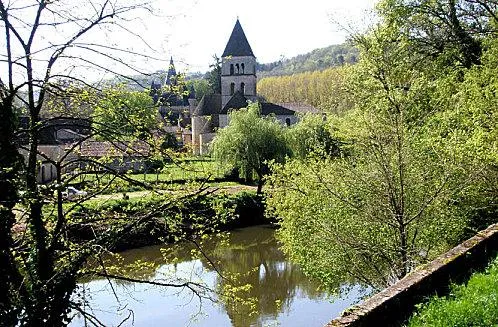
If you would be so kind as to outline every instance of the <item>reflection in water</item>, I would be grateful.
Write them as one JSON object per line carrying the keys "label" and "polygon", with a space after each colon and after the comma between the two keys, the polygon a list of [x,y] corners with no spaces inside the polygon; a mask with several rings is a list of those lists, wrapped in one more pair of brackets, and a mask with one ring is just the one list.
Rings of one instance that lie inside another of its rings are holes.
{"label": "reflection in water", "polygon": [[[223,290],[228,296],[218,298],[219,304],[205,301],[200,304],[189,292],[124,282],[113,282],[113,289],[106,280],[83,281],[84,291],[92,296],[88,301],[92,308],[106,309],[95,313],[107,325],[116,325],[133,310],[134,326],[187,326],[273,326],[277,325],[294,326],[321,326],[336,316],[361,296],[359,288],[355,288],[341,299],[329,298],[301,273],[297,266],[287,261],[279,249],[272,229],[265,227],[252,227],[231,232],[228,237],[209,237],[200,244],[208,258],[195,256],[195,246],[191,244],[180,244],[172,246],[157,246],[138,249],[125,252],[117,264],[124,267],[138,260],[143,263],[140,270],[135,269],[126,273],[131,276],[150,279],[177,278],[203,282],[219,292]],[[76,317],[70,325],[75,326],[85,325],[81,317]],[[216,265],[222,276],[213,269],[212,262]],[[124,325],[132,325],[132,321],[128,320]],[[226,292],[236,290],[235,294]]]}

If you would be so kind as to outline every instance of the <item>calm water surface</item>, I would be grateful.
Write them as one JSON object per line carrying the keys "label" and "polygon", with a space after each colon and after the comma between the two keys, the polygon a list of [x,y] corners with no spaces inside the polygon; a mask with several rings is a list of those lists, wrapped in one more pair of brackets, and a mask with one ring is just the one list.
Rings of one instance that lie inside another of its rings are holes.
{"label": "calm water surface", "polygon": [[[340,298],[329,296],[325,293],[317,290],[317,285],[306,278],[295,264],[288,262],[278,248],[273,229],[266,227],[251,227],[230,232],[227,238],[211,237],[202,242],[202,248],[213,263],[214,261],[225,279],[218,274],[207,259],[192,255],[193,244],[182,244],[171,246],[154,246],[132,250],[122,253],[122,259],[115,263],[124,266],[138,260],[146,263],[140,269],[134,268],[128,272],[131,276],[166,282],[180,282],[184,280],[200,281],[215,290],[223,287],[227,279],[233,280],[238,285],[252,285],[240,295],[250,300],[241,303],[215,298],[215,302],[205,299],[201,301],[191,291],[119,281],[109,281],[105,279],[96,279],[82,282],[80,286],[94,315],[107,326],[117,326],[125,318],[130,315],[130,319],[121,326],[234,326],[238,327],[253,326],[322,326],[359,299],[362,294],[360,289],[356,287]],[[83,317],[76,316],[70,326],[86,326]],[[214,297],[213,292],[205,295]]]}

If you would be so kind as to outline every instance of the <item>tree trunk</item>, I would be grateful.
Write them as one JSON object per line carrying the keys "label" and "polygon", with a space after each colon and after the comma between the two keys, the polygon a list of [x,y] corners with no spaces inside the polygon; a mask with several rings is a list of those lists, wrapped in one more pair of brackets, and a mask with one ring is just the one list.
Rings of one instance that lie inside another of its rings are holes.
{"label": "tree trunk", "polygon": [[19,295],[19,289],[22,278],[18,273],[12,253],[13,242],[12,235],[12,229],[15,223],[15,215],[12,210],[18,201],[18,192],[16,184],[21,160],[18,152],[14,143],[14,116],[11,98],[5,97],[2,93],[0,108],[0,200],[1,205],[0,208],[0,276],[2,276],[2,281],[0,285],[0,320],[7,325],[16,325],[17,316],[16,299]]}
{"label": "tree trunk", "polygon": [[257,194],[262,194],[262,188],[264,183],[263,181],[263,177],[262,173],[258,172],[257,175],[258,173],[258,181],[257,190]]}

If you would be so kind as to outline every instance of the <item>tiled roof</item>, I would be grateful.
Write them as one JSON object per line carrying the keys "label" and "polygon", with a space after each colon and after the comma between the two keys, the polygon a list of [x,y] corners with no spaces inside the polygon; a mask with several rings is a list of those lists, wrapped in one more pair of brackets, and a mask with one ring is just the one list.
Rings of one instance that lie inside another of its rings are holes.
{"label": "tiled roof", "polygon": [[261,114],[265,116],[268,115],[272,114],[279,115],[294,115],[295,111],[273,103],[261,103]]}
{"label": "tiled roof", "polygon": [[242,108],[247,107],[247,98],[239,91],[237,91],[227,103],[224,107],[220,112],[220,114],[227,114],[229,110],[234,109],[238,109]]}
{"label": "tiled roof", "polygon": [[240,23],[238,19],[237,20],[234,27],[228,42],[222,55],[222,57],[233,56],[254,56],[251,48]]}
{"label": "tiled roof", "polygon": [[310,105],[304,103],[292,102],[285,102],[283,103],[278,103],[278,105],[300,113],[320,113],[320,110]]}
{"label": "tiled roof", "polygon": [[217,114],[219,113],[221,106],[221,94],[213,94],[209,95],[204,95],[197,106],[193,113],[193,116],[201,116]]}

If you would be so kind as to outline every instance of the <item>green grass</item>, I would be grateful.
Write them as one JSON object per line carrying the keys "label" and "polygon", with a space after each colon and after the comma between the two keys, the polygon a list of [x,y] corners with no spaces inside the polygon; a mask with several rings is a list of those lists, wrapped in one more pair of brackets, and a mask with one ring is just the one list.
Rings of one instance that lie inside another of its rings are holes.
{"label": "green grass", "polygon": [[[127,176],[137,181],[173,183],[177,182],[186,181],[208,179],[223,178],[225,171],[214,161],[207,159],[201,160],[181,160],[174,162],[166,163],[162,169],[158,172],[152,173],[144,173],[130,174]],[[107,182],[112,177],[108,175],[85,174],[79,181],[83,181],[91,182],[98,179],[102,182]]]}
{"label": "green grass", "polygon": [[413,315],[408,324],[409,327],[426,326],[446,326],[450,327],[469,326],[498,326],[498,257],[488,268],[485,273],[477,273],[472,276],[466,285],[453,285],[449,296],[445,297],[433,297],[427,304],[421,305],[415,314]]}
{"label": "green grass", "polygon": [[[88,200],[83,203],[84,206],[91,206],[102,205],[108,203],[119,201],[124,199],[125,194],[130,202],[137,201],[145,199],[157,197],[157,193],[147,190],[139,190],[141,191],[125,192],[119,192],[108,194],[104,194],[98,195],[93,198]],[[241,184],[234,182],[210,182],[205,185],[214,188],[218,188],[222,189],[227,188],[240,186]],[[171,192],[172,195],[176,192],[181,192],[186,190],[180,185],[174,185],[167,188],[167,190],[155,190],[161,193],[162,192]],[[64,205],[66,210],[74,204],[66,202]]]}
{"label": "green grass", "polygon": [[159,174],[155,173],[147,174],[139,174],[129,175],[134,179],[143,181],[144,180],[151,182],[158,181],[171,182],[185,180],[192,180],[209,178],[222,178],[224,175],[224,171],[218,167],[217,163],[213,161],[184,161],[177,164],[171,163],[166,164]]}

